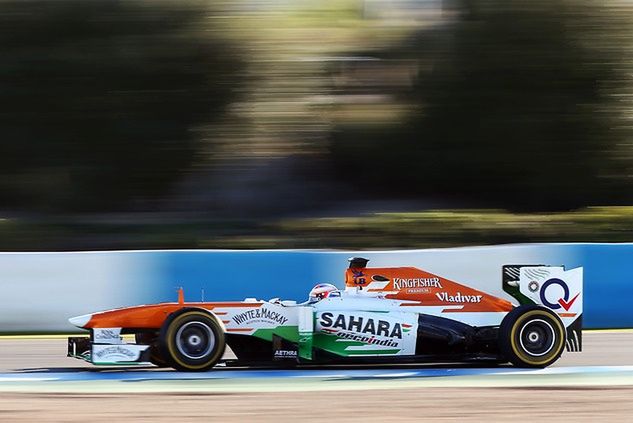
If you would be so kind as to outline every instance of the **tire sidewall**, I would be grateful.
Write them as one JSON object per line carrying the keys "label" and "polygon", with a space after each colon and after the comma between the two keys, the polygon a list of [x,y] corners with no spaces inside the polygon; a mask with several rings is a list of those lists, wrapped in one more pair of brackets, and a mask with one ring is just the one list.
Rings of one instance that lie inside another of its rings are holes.
{"label": "tire sidewall", "polygon": [[135,340],[136,344],[149,345],[149,361],[154,365],[161,368],[170,366],[169,365],[162,354],[159,346],[158,339],[158,331],[154,332],[141,332],[135,334]]}
{"label": "tire sidewall", "polygon": [[[499,335],[499,345],[502,355],[516,366],[521,367],[543,368],[548,366],[555,362],[561,355],[565,346],[566,330],[561,320],[554,312],[547,308],[536,305],[524,305],[516,308],[506,315],[500,326]],[[547,323],[552,329],[554,338],[551,349],[541,356],[536,356],[530,353],[521,343],[519,339],[522,328],[524,328],[529,324],[537,320],[541,320]]]}
{"label": "tire sidewall", "polygon": [[[225,349],[225,341],[224,332],[220,324],[215,316],[214,316],[206,310],[187,308],[171,314],[161,328],[159,336],[159,348],[161,356],[165,358],[170,366],[182,371],[202,371],[209,370],[221,359]],[[194,359],[187,357],[178,349],[176,337],[179,329],[184,325],[193,322],[197,322],[209,328],[214,336],[214,344],[210,351],[203,357]]]}

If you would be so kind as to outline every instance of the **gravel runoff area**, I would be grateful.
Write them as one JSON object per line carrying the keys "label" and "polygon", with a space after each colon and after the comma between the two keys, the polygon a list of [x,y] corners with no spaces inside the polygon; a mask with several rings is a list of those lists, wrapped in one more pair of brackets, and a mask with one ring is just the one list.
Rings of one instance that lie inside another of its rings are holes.
{"label": "gravel runoff area", "polygon": [[[476,421],[558,421],[590,422],[606,420],[629,421],[633,415],[633,387],[592,386],[564,387],[547,387],[525,388],[413,388],[355,391],[259,393],[143,393],[128,394],[76,393],[0,393],[0,422],[51,421],[67,422],[82,421],[98,422],[131,420],[152,422],[161,421],[276,422],[295,421],[357,421],[367,422],[432,420],[449,422]],[[65,342],[61,339],[41,340],[0,339],[0,368],[2,372],[48,369],[52,371],[63,368],[78,367],[77,363],[63,357]],[[589,332],[585,334],[585,352],[578,354],[565,354],[557,366],[584,366],[633,365],[633,331],[623,332]]]}

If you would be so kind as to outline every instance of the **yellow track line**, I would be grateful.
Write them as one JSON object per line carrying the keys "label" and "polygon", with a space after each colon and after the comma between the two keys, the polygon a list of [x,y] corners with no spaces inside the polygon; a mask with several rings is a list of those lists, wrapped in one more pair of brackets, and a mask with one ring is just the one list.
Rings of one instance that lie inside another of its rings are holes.
{"label": "yellow track line", "polygon": [[40,339],[62,339],[66,338],[70,336],[81,336],[76,334],[65,334],[67,335],[59,334],[45,334],[43,335],[0,335],[0,339],[8,340],[33,339],[33,340]]}

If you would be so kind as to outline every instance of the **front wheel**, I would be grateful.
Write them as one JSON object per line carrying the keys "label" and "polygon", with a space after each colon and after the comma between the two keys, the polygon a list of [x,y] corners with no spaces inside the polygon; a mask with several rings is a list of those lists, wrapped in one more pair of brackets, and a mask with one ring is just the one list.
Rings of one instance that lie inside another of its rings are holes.
{"label": "front wheel", "polygon": [[499,334],[499,345],[501,352],[505,358],[517,367],[544,368],[554,363],[562,354],[565,344],[565,328],[560,318],[551,310],[541,306],[533,305],[524,305],[516,308],[507,314],[500,325]]}
{"label": "front wheel", "polygon": [[149,361],[155,366],[163,368],[168,366],[168,363],[162,355],[157,342],[158,336],[158,332],[139,332],[135,334],[135,340],[136,344],[149,345]]}
{"label": "front wheel", "polygon": [[170,366],[182,371],[203,371],[211,369],[221,358],[225,349],[225,341],[223,329],[217,319],[205,310],[193,309],[182,309],[169,317],[162,326],[159,336],[159,346],[162,356],[165,357]]}

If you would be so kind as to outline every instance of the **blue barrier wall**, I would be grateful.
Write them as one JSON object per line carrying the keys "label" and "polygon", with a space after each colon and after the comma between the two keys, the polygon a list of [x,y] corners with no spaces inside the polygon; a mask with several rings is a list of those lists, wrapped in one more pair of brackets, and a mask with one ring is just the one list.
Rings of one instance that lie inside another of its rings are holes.
{"label": "blue barrier wall", "polygon": [[569,268],[584,267],[584,324],[586,328],[614,328],[633,327],[633,307],[628,304],[633,297],[633,244],[525,244],[519,245],[377,252],[331,251],[245,251],[199,250],[57,253],[0,253],[0,332],[47,331],[69,331],[73,329],[66,321],[68,317],[98,310],[130,305],[176,300],[176,288],[182,286],[187,300],[198,301],[204,296],[205,300],[238,300],[248,296],[267,299],[274,297],[304,300],[313,284],[329,281],[341,287],[348,257],[358,255],[371,259],[370,266],[415,266],[502,297],[510,299],[501,289],[501,267],[505,264],[535,264],[564,265]]}
{"label": "blue barrier wall", "polygon": [[633,244],[587,244],[579,247],[578,261],[569,265],[584,266],[585,316],[585,328],[614,328],[633,327]]}

